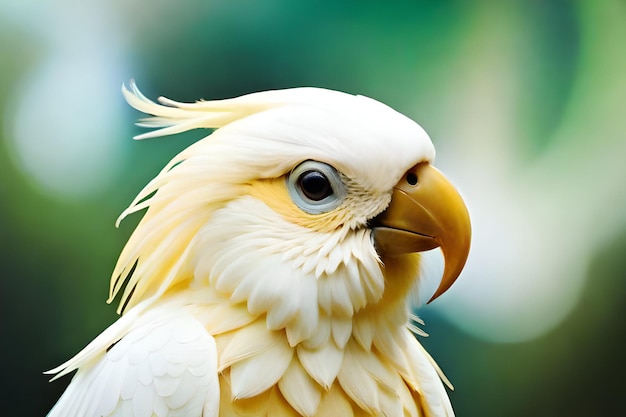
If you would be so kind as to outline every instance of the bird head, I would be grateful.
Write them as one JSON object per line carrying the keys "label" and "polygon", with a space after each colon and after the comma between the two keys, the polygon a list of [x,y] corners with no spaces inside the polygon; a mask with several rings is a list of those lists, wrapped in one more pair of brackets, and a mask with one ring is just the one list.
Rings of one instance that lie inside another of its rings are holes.
{"label": "bird head", "polygon": [[251,314],[266,314],[269,329],[286,329],[290,342],[295,343],[312,337],[319,315],[348,318],[359,311],[382,302],[388,294],[397,293],[400,300],[418,280],[419,252],[441,247],[445,261],[444,274],[432,300],[448,289],[459,275],[469,252],[470,226],[467,210],[457,191],[432,164],[435,153],[431,140],[418,124],[376,100],[318,88],[299,88],[255,93],[232,99],[181,103],[159,97],[160,104],[147,100],[132,83],[130,89],[122,88],[130,105],[154,117],[141,120],[139,125],[157,129],[136,137],[140,139],[173,134],[196,128],[212,128],[216,131],[182,151],[145,187],[121,217],[148,208],[123,251],[112,276],[110,302],[126,283],[121,304],[129,307],[146,298],[157,298],[184,285],[211,286],[232,303],[245,303]]}

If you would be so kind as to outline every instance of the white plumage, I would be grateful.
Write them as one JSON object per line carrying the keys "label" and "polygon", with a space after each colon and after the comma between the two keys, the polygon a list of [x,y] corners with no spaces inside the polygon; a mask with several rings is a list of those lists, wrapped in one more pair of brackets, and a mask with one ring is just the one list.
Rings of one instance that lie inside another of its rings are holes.
{"label": "white plumage", "polygon": [[146,310],[135,322],[128,323],[133,317],[126,315],[109,328],[109,337],[96,339],[83,352],[93,352],[80,359],[80,365],[74,360],[49,372],[57,372],[67,366],[63,373],[73,370],[77,366],[81,367],[69,387],[49,414],[49,417],[118,416],[150,417],[179,416],[218,416],[219,388],[217,373],[217,355],[215,341],[200,323],[181,302],[170,302],[159,309]]}
{"label": "white plumage", "polygon": [[[419,255],[384,256],[375,246],[372,224],[388,208],[399,183],[413,168],[426,166],[434,158],[434,149],[426,133],[414,122],[375,100],[322,89],[305,88],[258,93],[227,100],[180,103],[161,98],[161,106],[146,99],[133,85],[123,93],[131,105],[156,117],[142,120],[141,125],[158,129],[137,137],[144,138],[173,134],[195,128],[219,128],[213,134],[182,151],[145,187],[121,217],[149,208],[124,249],[112,276],[110,301],[122,291],[123,316],[66,364],[50,371],[61,376],[78,369],[76,376],[48,417],[153,416],[335,416],[339,415],[444,416],[454,415],[437,367],[411,332],[409,294],[418,287]],[[285,180],[302,161],[314,161],[344,189],[330,209],[307,211],[301,204],[316,204],[315,197],[304,203],[287,187],[302,187],[301,178],[289,183]],[[418,231],[419,243],[432,237]]]}

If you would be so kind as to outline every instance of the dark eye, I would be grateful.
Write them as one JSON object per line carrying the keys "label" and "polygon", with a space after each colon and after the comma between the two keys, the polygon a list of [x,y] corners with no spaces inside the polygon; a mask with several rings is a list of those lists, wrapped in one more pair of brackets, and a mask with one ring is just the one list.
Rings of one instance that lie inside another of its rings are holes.
{"label": "dark eye", "polygon": [[340,174],[331,166],[322,162],[312,161],[305,161],[293,169],[287,179],[287,185],[290,196],[295,204],[303,211],[310,214],[318,214],[327,212],[339,206],[345,197],[346,191]]}
{"label": "dark eye", "polygon": [[334,193],[332,187],[327,177],[322,172],[316,171],[305,171],[298,179],[298,184],[306,197],[313,201],[320,201]]}
{"label": "dark eye", "polygon": [[414,172],[409,171],[406,175],[406,180],[409,185],[413,186],[417,185],[418,181],[418,177],[417,176]]}

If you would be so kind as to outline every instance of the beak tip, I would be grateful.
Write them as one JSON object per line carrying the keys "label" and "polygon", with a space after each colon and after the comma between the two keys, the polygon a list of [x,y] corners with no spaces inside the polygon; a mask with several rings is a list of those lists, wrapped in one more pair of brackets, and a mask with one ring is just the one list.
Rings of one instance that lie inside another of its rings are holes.
{"label": "beak tip", "polygon": [[429,304],[440,296],[450,288],[448,286],[448,288],[440,286],[433,295],[427,302],[426,304]]}
{"label": "beak tip", "polygon": [[451,288],[462,272],[466,264],[469,253],[470,244],[469,239],[461,245],[461,249],[456,248],[456,250],[448,254],[446,248],[442,247],[445,263],[443,275],[440,283],[434,294],[426,304],[429,304]]}

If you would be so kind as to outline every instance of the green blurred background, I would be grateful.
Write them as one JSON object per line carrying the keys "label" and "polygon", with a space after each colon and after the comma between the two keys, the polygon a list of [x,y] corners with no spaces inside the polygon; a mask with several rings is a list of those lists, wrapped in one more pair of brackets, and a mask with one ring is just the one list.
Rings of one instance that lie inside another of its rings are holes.
{"label": "green blurred background", "polygon": [[445,1],[323,1],[253,0],[154,1],[2,0],[0,4],[0,303],[3,369],[0,416],[44,416],[70,379],[49,384],[42,372],[69,358],[115,319],[114,307],[105,304],[109,275],[121,248],[140,216],[133,216],[115,230],[114,219],[167,160],[206,132],[141,142],[129,139],[140,131],[132,123],[139,116],[123,102],[119,86],[133,77],[148,98],[163,95],[181,101],[230,97],[254,91],[299,86],[325,87],[371,96],[414,118],[429,132],[438,150],[437,164],[456,182],[467,200],[474,222],[475,238],[467,270],[449,293],[419,311],[431,336],[422,341],[456,386],[451,398],[458,416],[594,416],[625,414],[626,223],[626,2],[609,0]]}

